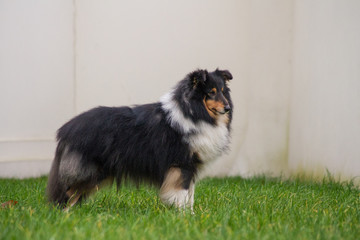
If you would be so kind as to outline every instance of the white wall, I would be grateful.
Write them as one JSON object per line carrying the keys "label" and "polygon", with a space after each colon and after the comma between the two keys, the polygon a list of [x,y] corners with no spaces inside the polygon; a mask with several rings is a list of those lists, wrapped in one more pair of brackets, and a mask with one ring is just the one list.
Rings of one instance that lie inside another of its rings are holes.
{"label": "white wall", "polygon": [[290,113],[290,144],[289,167],[294,172],[302,171],[316,175],[323,175],[326,169],[335,174],[340,174],[344,177],[360,176],[360,29],[360,1],[355,0],[341,1],[334,0],[314,1],[297,1],[295,7],[295,17],[294,28],[295,32],[292,93]]}
{"label": "white wall", "polygon": [[249,176],[256,174],[265,173],[276,176],[287,169],[288,141],[288,124],[289,90],[291,79],[291,67],[293,2],[286,0],[276,0],[272,1],[252,0],[247,9],[248,16],[246,32],[244,32],[248,38],[247,53],[245,57],[245,76],[239,80],[244,84],[233,89],[233,95],[240,94],[244,96],[243,102],[238,101],[236,107],[237,114],[234,120],[234,130],[239,135],[235,140],[233,150],[227,169],[221,168],[223,161],[219,161],[214,169],[224,169],[224,174]]}
{"label": "white wall", "polygon": [[40,170],[32,168],[29,175],[48,170],[49,160],[53,154],[55,145],[54,140],[55,131],[61,123],[74,114],[73,83],[73,10],[72,1],[66,1],[60,0],[56,1],[36,0],[31,1],[11,0],[0,0],[0,107],[1,111],[0,124],[0,176],[7,176],[16,175],[16,169],[9,165],[9,162],[21,160],[26,171],[27,161],[38,160],[48,160],[40,163]]}

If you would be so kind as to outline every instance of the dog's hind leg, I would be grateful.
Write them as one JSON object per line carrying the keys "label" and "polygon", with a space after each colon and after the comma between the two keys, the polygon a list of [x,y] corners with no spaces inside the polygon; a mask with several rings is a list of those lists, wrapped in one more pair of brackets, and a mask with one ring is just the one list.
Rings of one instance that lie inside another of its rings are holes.
{"label": "dog's hind leg", "polygon": [[92,185],[88,184],[89,185],[80,185],[73,187],[72,187],[66,192],[66,196],[67,194],[69,200],[68,200],[66,205],[64,209],[64,211],[67,211],[72,207],[77,204],[79,204],[84,200],[92,193],[93,193],[96,188],[97,185],[91,184]]}
{"label": "dog's hind leg", "polygon": [[79,184],[75,186],[70,188],[66,193],[69,199],[65,208],[64,211],[68,211],[70,208],[76,204],[80,204],[80,203],[91,195],[97,192],[99,189],[112,184],[113,182],[113,177],[109,177],[103,180],[98,180],[95,182],[90,182],[86,184]]}
{"label": "dog's hind leg", "polygon": [[66,210],[66,212],[73,206],[78,202],[82,194],[82,193],[77,190],[71,189],[70,189],[66,192],[66,196],[67,195],[69,199],[67,203],[67,205],[64,209],[65,212]]}
{"label": "dog's hind leg", "polygon": [[164,203],[169,205],[173,205],[181,209],[185,209],[190,205],[192,213],[193,212],[194,192],[194,186],[192,177],[191,173],[183,169],[173,167],[169,169],[167,173],[160,189],[160,198]]}
{"label": "dog's hind leg", "polygon": [[63,187],[62,187],[65,197],[62,205],[65,205],[66,207],[70,207],[80,202],[85,199],[88,195],[92,193],[97,186],[104,180],[106,176],[100,168],[95,163],[84,158],[83,155],[75,151],[70,151],[68,147],[65,147],[59,164],[58,171],[58,175],[59,181]]}

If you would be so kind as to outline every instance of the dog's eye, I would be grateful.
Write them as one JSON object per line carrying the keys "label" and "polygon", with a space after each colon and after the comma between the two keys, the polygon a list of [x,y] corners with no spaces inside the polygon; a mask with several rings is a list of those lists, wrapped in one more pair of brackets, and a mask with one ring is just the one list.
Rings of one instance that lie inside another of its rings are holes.
{"label": "dog's eye", "polygon": [[216,95],[216,91],[213,90],[209,92],[208,95],[212,96]]}

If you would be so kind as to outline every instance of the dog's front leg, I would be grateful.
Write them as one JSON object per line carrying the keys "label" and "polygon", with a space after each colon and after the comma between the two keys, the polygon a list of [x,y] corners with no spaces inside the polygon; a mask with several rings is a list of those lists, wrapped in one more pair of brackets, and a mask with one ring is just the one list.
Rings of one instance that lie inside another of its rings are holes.
{"label": "dog's front leg", "polygon": [[195,185],[194,181],[191,181],[189,188],[189,192],[190,196],[189,199],[190,197],[189,202],[192,215],[193,214],[194,214],[193,206],[194,204],[194,197],[195,189]]}
{"label": "dog's front leg", "polygon": [[160,189],[160,198],[165,204],[172,205],[185,210],[190,204],[191,211],[193,214],[194,192],[194,185],[193,181],[189,176],[183,169],[183,171],[179,168],[170,168],[167,173],[164,181]]}

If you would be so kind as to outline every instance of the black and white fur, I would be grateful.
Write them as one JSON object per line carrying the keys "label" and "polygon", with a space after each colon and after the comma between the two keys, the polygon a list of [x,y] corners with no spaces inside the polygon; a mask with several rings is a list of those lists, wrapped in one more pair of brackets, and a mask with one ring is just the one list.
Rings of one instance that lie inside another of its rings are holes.
{"label": "black and white fur", "polygon": [[189,74],[171,91],[163,96],[159,102],[131,107],[97,107],[75,117],[61,127],[58,131],[57,136],[58,144],[48,180],[47,192],[49,201],[62,207],[74,205],[96,190],[107,181],[115,180],[118,186],[124,180],[131,180],[137,183],[145,181],[160,188],[160,198],[164,203],[177,206],[181,208],[189,206],[193,211],[195,183],[197,174],[202,167],[220,156],[228,149],[230,138],[230,128],[233,107],[227,82],[233,78],[228,70],[217,70],[213,72],[198,70]]}

